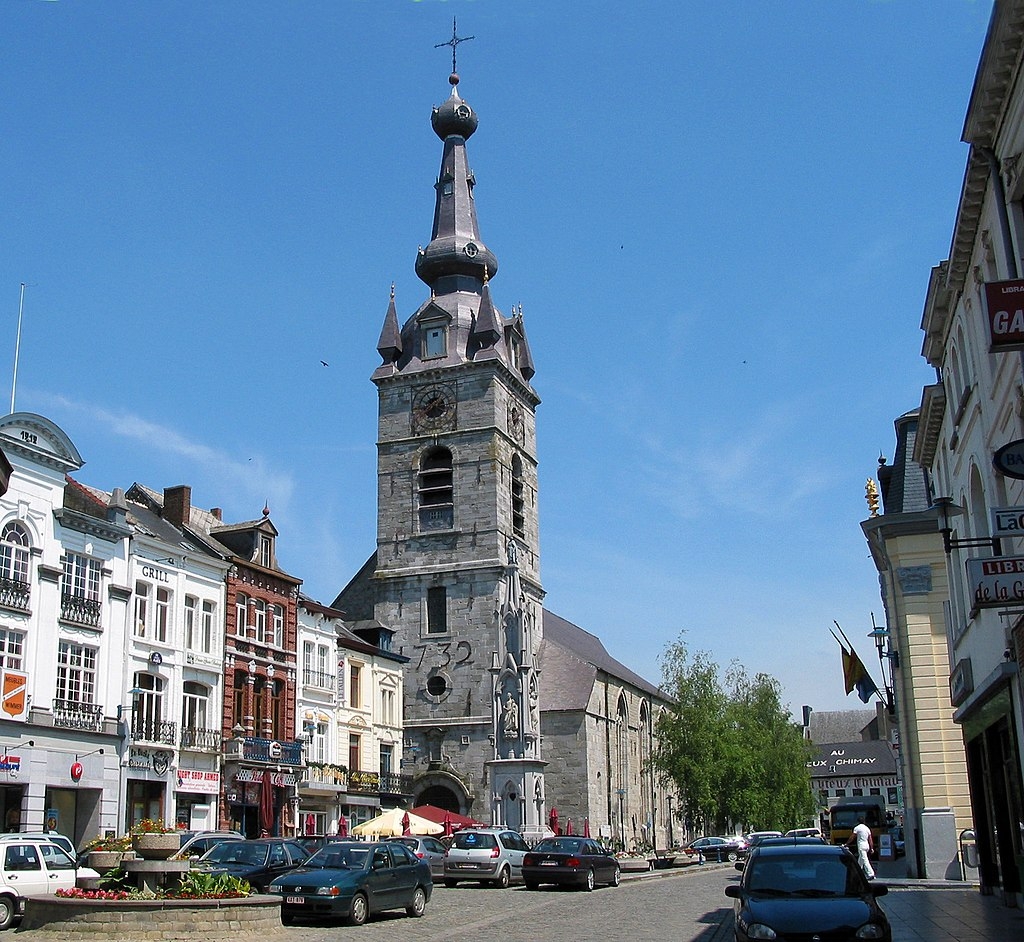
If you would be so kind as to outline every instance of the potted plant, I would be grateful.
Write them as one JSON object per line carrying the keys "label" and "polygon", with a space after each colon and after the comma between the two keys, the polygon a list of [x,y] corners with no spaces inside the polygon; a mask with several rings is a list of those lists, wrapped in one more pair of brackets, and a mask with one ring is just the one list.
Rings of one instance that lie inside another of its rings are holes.
{"label": "potted plant", "polygon": [[148,860],[164,860],[170,858],[180,847],[181,840],[175,828],[166,824],[162,819],[155,819],[145,818],[132,827],[131,838],[132,848],[138,856]]}
{"label": "potted plant", "polygon": [[125,858],[133,856],[130,834],[119,837],[100,836],[92,840],[83,848],[83,852],[87,854],[87,865],[98,872],[102,873],[118,867]]}

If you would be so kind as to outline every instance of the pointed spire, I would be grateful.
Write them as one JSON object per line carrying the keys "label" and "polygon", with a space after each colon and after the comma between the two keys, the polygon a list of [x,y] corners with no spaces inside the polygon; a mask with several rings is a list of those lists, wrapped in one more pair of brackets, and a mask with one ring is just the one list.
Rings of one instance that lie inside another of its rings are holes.
{"label": "pointed spire", "polygon": [[519,334],[518,353],[518,364],[521,375],[529,382],[536,373],[535,367],[525,330],[523,319],[522,305],[520,303],[516,323],[516,328]]}
{"label": "pointed spire", "polygon": [[496,311],[491,300],[489,285],[488,273],[485,266],[484,275],[484,283],[481,291],[479,308],[473,332],[473,338],[484,349],[492,347],[501,338],[501,329],[499,325],[500,317]]}
{"label": "pointed spire", "polygon": [[384,364],[393,363],[398,360],[402,352],[402,341],[395,303],[395,286],[392,282],[389,304],[377,347],[378,352],[381,356]]}

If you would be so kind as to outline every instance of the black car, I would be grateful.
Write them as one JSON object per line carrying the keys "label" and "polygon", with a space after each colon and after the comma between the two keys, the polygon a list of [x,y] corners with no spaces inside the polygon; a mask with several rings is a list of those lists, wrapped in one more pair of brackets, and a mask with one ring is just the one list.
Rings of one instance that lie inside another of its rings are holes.
{"label": "black car", "polygon": [[887,918],[875,899],[887,893],[886,885],[866,881],[854,857],[844,847],[802,843],[763,845],[753,850],[743,867],[740,884],[725,887],[726,896],[735,899],[735,942],[764,939],[821,938],[830,942],[891,941],[891,931]]}
{"label": "black car", "polygon": [[735,861],[746,852],[746,842],[741,838],[731,838],[710,836],[696,839],[683,849],[691,857],[700,855],[704,860],[729,861]]}
{"label": "black car", "polygon": [[293,839],[268,838],[251,840],[228,841],[214,845],[195,865],[196,869],[213,873],[224,873],[248,881],[256,891],[264,893],[273,879],[303,864],[309,856],[308,851]]}
{"label": "black car", "polygon": [[576,886],[590,891],[599,883],[616,886],[620,883],[620,867],[614,856],[591,839],[584,837],[563,836],[543,839],[526,854],[522,863],[522,875],[527,890],[536,889],[540,884],[547,883]]}

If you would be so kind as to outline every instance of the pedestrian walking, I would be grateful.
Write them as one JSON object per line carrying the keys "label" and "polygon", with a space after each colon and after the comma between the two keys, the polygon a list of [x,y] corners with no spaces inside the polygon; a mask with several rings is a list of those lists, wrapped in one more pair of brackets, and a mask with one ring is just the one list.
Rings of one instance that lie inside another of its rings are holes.
{"label": "pedestrian walking", "polygon": [[874,879],[875,873],[870,862],[869,853],[873,851],[873,837],[870,829],[866,824],[866,817],[862,813],[858,818],[858,823],[853,829],[850,839],[847,843],[847,847],[855,847],[859,866],[868,880]]}

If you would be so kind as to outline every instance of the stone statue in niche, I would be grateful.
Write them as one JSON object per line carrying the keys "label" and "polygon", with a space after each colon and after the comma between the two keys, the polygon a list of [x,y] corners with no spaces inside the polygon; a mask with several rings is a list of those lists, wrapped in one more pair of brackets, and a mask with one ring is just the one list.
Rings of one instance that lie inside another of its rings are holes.
{"label": "stone statue in niche", "polygon": [[512,694],[508,692],[502,711],[502,728],[504,738],[508,740],[519,738],[519,708]]}

